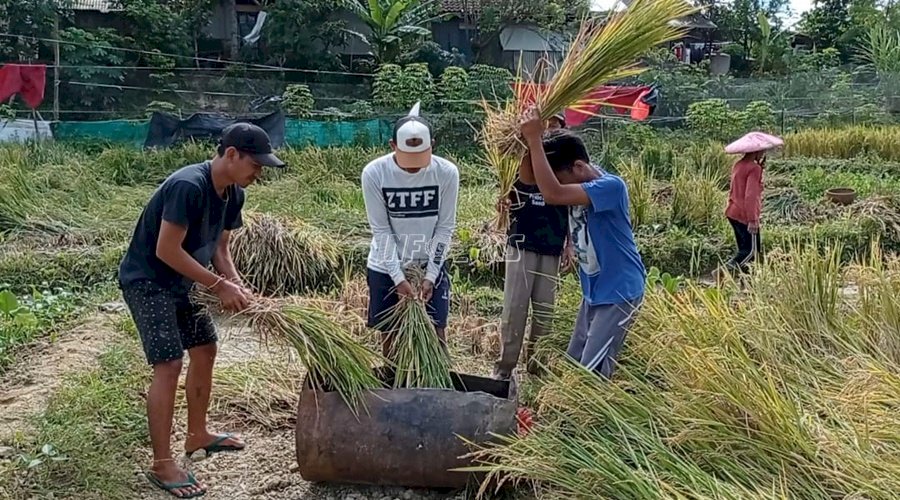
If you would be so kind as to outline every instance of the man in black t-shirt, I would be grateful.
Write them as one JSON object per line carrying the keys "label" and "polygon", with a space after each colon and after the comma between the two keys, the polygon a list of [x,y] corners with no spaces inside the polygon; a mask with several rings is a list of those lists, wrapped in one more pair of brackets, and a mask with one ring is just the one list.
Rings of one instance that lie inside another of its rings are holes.
{"label": "man in black t-shirt", "polygon": [[507,237],[507,252],[505,264],[504,300],[501,324],[501,354],[495,364],[493,374],[495,378],[508,379],[519,361],[530,305],[532,313],[530,330],[525,347],[525,359],[528,372],[534,374],[537,368],[532,359],[533,344],[549,330],[554,307],[561,260],[564,269],[571,265],[573,253],[568,236],[568,207],[547,205],[535,182],[529,157],[527,155],[520,165],[519,178],[514,185],[509,200],[501,204],[510,210],[510,226]]}
{"label": "man in black t-shirt", "polygon": [[[170,445],[175,399],[185,349],[190,354],[190,363],[185,384],[188,414],[185,449],[188,454],[201,450],[205,453],[243,449],[244,444],[236,435],[211,433],[207,428],[206,418],[212,383],[212,372],[217,350],[217,335],[211,319],[204,309],[189,298],[189,290],[195,282],[216,295],[224,309],[238,311],[246,308],[251,297],[249,291],[243,287],[229,252],[230,232],[242,226],[241,212],[244,202],[244,189],[260,177],[263,166],[283,167],[284,163],[273,154],[268,134],[259,127],[243,122],[224,129],[215,157],[210,161],[184,167],[169,176],[154,193],[139,218],[131,242],[119,268],[119,285],[140,337],[147,360],[154,372],[147,398],[147,413],[154,461],[146,475],[151,483],[181,498],[200,496],[207,488],[173,461]],[[217,273],[207,270],[211,263]]]}

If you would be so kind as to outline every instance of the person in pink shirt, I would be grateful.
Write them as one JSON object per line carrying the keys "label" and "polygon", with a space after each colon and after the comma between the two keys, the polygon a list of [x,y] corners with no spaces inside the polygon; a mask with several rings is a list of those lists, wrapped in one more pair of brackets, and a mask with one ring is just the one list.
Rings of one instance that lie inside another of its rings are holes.
{"label": "person in pink shirt", "polygon": [[737,252],[726,264],[726,268],[737,269],[741,272],[746,272],[748,263],[762,259],[762,246],[760,236],[760,219],[763,185],[762,179],[766,158],[766,151],[759,151],[746,154],[734,164],[731,175],[729,199],[725,214],[734,230],[737,246]]}

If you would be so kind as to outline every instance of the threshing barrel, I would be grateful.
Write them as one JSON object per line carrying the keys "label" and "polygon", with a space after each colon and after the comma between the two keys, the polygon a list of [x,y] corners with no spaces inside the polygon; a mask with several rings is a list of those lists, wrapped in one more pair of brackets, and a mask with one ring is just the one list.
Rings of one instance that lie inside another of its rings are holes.
{"label": "threshing barrel", "polygon": [[[470,461],[461,457],[471,451],[461,438],[481,445],[495,438],[491,435],[509,435],[516,432],[517,390],[515,380],[501,381],[470,375],[453,373],[454,390],[428,389],[377,389],[366,395],[365,410],[356,415],[335,392],[317,391],[305,384],[300,397],[296,430],[296,451],[300,475],[307,481],[367,484],[375,485],[435,488],[462,488],[471,480],[479,480],[480,476],[450,470],[471,465]],[[379,370],[379,376],[390,387],[394,375],[388,370]]]}

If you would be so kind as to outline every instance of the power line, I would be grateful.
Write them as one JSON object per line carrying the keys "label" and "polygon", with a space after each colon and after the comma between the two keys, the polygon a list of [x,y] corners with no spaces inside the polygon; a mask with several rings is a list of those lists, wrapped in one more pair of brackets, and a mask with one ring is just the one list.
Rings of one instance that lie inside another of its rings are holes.
{"label": "power line", "polygon": [[[253,68],[266,69],[274,71],[295,72],[314,74],[327,74],[345,76],[375,77],[375,75],[366,73],[290,68],[253,63],[247,63],[195,56],[191,56],[128,48],[106,45],[101,47],[110,50],[114,50],[145,55],[160,56],[185,59],[193,61],[211,62],[219,64],[226,64]],[[0,33],[0,37],[28,39],[48,43],[55,43],[86,47],[97,49],[99,44],[93,44],[50,38],[39,37],[9,33]],[[166,68],[152,68],[164,72]]]}

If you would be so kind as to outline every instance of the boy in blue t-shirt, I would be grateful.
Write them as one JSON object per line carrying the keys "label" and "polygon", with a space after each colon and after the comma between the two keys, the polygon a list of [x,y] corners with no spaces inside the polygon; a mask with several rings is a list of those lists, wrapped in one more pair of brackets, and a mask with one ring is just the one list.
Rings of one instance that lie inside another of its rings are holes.
{"label": "boy in blue t-shirt", "polygon": [[616,358],[623,346],[625,338],[643,298],[646,275],[631,229],[627,188],[623,180],[592,165],[584,143],[578,136],[566,130],[551,131],[544,135],[544,124],[536,110],[531,109],[523,115],[520,127],[528,147],[536,183],[548,204],[570,206],[570,230],[579,266],[578,272],[583,294],[583,298],[567,353],[588,368],[607,378],[612,375]]}

